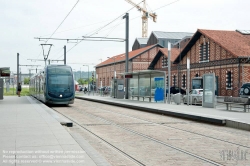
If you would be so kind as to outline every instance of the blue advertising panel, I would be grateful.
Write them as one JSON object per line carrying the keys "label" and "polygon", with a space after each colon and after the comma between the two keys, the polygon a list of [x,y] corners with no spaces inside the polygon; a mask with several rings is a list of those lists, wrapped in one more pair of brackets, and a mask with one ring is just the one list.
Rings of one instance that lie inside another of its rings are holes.
{"label": "blue advertising panel", "polygon": [[154,100],[157,101],[163,101],[164,99],[164,80],[163,78],[159,78],[155,77],[154,79],[155,85],[155,91]]}

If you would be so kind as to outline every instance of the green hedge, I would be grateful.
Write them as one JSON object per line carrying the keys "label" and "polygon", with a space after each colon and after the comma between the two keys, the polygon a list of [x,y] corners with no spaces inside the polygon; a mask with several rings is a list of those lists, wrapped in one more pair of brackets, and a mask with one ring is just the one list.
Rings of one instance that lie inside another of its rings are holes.
{"label": "green hedge", "polygon": [[[6,88],[4,88],[4,96],[16,96],[16,88],[12,89],[14,88],[9,88],[9,90],[10,91],[6,92]],[[29,92],[29,88],[22,88],[21,95],[22,96],[29,96],[30,95]]]}

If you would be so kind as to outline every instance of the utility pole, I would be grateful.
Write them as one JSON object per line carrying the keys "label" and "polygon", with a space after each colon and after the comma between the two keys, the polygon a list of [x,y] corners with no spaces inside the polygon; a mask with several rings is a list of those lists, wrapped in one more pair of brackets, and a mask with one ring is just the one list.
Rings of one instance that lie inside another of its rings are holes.
{"label": "utility pole", "polygon": [[64,47],[64,63],[66,66],[66,44]]}
{"label": "utility pole", "polygon": [[171,58],[171,44],[172,43],[168,42],[168,90],[167,99],[167,103],[170,104],[170,86],[171,72],[171,62],[170,64]]}
{"label": "utility pole", "polygon": [[17,86],[19,82],[19,53],[17,53]]}
{"label": "utility pole", "polygon": [[[126,15],[122,17],[124,18],[122,19],[126,18],[126,37],[125,42],[126,40],[125,49],[126,58],[125,63],[125,73],[129,72],[128,71],[128,60],[129,44],[129,13],[126,13]],[[128,78],[125,78],[125,88],[126,86],[125,93],[125,99],[128,99]]]}
{"label": "utility pole", "polygon": [[20,81],[21,75],[20,77],[19,67],[22,66],[27,66],[25,67],[30,66],[41,66],[39,65],[20,65],[19,62],[19,53],[17,53],[17,86]]}

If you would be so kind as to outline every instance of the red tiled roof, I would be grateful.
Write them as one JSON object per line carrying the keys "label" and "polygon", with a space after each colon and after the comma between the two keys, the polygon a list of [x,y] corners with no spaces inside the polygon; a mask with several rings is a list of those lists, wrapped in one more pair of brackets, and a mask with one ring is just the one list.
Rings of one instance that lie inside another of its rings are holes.
{"label": "red tiled roof", "polygon": [[206,30],[198,29],[198,31],[220,45],[225,49],[229,51],[234,55],[238,57],[250,56],[250,39],[249,35],[243,35],[240,33],[235,31],[231,31],[213,30]]}
{"label": "red tiled roof", "polygon": [[[177,48],[171,48],[171,62],[172,62],[177,58],[180,53],[180,50]],[[160,48],[159,51],[161,51],[167,58],[168,56],[168,48]]]}
{"label": "red tiled roof", "polygon": [[[105,66],[103,65],[113,64],[114,62],[114,58],[116,63],[117,62],[125,61],[125,56],[126,56],[124,52],[123,54],[121,54],[111,57],[105,61],[97,65],[96,67]],[[150,49],[157,45],[157,44],[149,46],[143,48],[132,51],[129,52],[129,59],[130,59]]]}

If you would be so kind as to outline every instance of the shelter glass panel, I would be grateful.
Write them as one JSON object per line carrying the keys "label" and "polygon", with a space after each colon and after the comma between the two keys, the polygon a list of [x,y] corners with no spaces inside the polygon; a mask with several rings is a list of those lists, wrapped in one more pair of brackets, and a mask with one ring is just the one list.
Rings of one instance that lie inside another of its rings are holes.
{"label": "shelter glass panel", "polygon": [[137,75],[133,75],[133,78],[129,78],[128,80],[129,84],[128,82],[129,86],[127,87],[129,87],[128,92],[129,93],[128,96],[130,99],[133,95],[135,95],[133,96],[138,95],[138,76]]}
{"label": "shelter glass panel", "polygon": [[143,75],[139,75],[139,96],[144,96],[142,97],[146,96],[150,96],[151,91],[150,84],[150,75],[148,74],[141,74]]}

